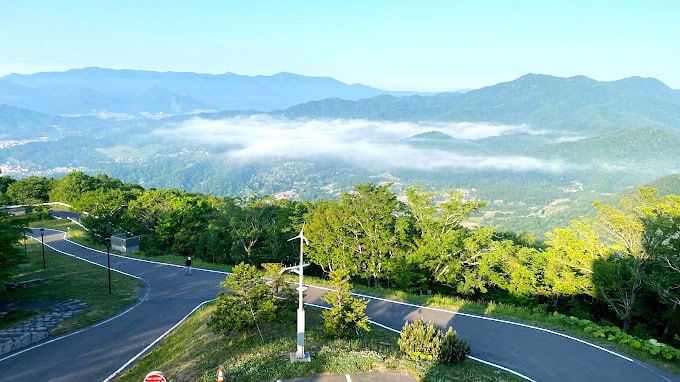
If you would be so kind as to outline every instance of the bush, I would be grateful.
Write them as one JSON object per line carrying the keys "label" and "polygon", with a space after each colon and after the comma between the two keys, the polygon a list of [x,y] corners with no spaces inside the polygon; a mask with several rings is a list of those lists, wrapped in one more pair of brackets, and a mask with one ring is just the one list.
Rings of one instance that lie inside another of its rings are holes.
{"label": "bush", "polygon": [[443,364],[455,364],[464,361],[470,353],[470,347],[468,343],[458,337],[456,332],[450,327],[443,338],[441,346],[439,361]]}
{"label": "bush", "polygon": [[443,336],[442,331],[430,323],[425,324],[422,320],[418,320],[409,325],[408,321],[404,326],[398,342],[400,350],[413,359],[439,360]]}
{"label": "bush", "polygon": [[336,290],[328,292],[322,299],[326,302],[332,305],[331,309],[323,312],[322,316],[324,319],[324,330],[329,336],[339,338],[345,337],[352,331],[358,334],[359,328],[369,332],[368,319],[365,313],[365,309],[368,303],[368,299],[358,299],[351,296],[352,286],[349,281],[349,275],[347,271],[343,269],[339,269],[331,272],[330,277]]}
{"label": "bush", "polygon": [[667,360],[680,359],[680,350],[668,345],[652,339],[646,341],[630,334],[622,332],[617,326],[599,325],[584,319],[563,315],[555,312],[553,316],[557,322],[568,325],[572,328],[577,328],[596,337],[606,339],[620,344],[629,346],[635,349],[641,349],[647,351],[652,355],[665,358]]}

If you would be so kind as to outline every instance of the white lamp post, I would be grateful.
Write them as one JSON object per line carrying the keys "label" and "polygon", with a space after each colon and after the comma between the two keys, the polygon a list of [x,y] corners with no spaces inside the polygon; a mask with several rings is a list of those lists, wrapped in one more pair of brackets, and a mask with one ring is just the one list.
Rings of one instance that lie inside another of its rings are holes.
{"label": "white lamp post", "polygon": [[308,243],[308,241],[304,236],[304,224],[299,234],[299,235],[288,240],[300,239],[300,259],[299,266],[286,268],[284,270],[292,270],[296,267],[299,274],[299,285],[297,289],[299,292],[299,304],[297,312],[297,351],[290,354],[291,362],[308,362],[312,360],[309,353],[304,351],[304,346],[305,318],[304,305],[303,301],[304,297],[304,293],[308,288],[304,287],[303,278],[303,267],[309,264],[303,264],[303,250],[304,244]]}

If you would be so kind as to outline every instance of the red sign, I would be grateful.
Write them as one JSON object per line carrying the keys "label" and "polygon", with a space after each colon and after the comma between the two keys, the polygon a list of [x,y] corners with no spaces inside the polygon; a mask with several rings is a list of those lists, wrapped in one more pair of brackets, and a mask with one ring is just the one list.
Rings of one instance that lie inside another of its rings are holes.
{"label": "red sign", "polygon": [[153,371],[149,373],[148,373],[144,379],[143,382],[167,382],[166,378],[165,377],[161,372],[157,371]]}

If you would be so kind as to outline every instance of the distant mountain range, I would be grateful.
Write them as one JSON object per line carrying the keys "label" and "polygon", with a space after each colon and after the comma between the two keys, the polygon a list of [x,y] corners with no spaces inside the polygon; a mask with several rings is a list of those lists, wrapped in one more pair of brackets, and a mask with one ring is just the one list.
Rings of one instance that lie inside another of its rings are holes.
{"label": "distant mountain range", "polygon": [[463,93],[447,93],[429,96],[396,97],[387,95],[357,101],[334,99],[307,102],[287,109],[280,114],[293,118],[358,118],[383,120],[492,122],[506,124],[529,124],[553,129],[557,128],[577,132],[597,133],[639,126],[666,128],[680,133],[680,90],[673,90],[654,78],[633,77],[611,82],[601,82],[582,76],[563,78],[545,75],[529,74],[515,80]]}
{"label": "distant mountain range", "polygon": [[142,112],[150,113],[179,114],[199,110],[251,110],[266,111],[282,109],[304,102],[335,97],[352,100],[387,94],[398,96],[419,93],[386,91],[359,84],[349,85],[328,77],[312,77],[283,72],[270,76],[249,76],[227,73],[218,75],[183,72],[163,72],[132,70],[118,70],[92,67],[61,72],[47,72],[32,74],[11,74],[0,78],[0,103],[52,114],[91,114],[95,112],[106,112],[136,114]]}
{"label": "distant mountain range", "polygon": [[[607,198],[643,184],[663,184],[664,192],[680,194],[674,174],[680,174],[680,93],[652,78],[633,77],[606,83],[580,76],[568,78],[529,74],[512,81],[462,93],[429,94],[395,94],[359,85],[346,85],[332,79],[282,74],[268,77],[147,72],[90,68],[64,72],[5,76],[0,81],[0,106],[0,168],[4,174],[58,176],[74,168],[91,173],[101,172],[151,188],[179,188],[218,195],[277,194],[312,200],[330,197],[360,182],[391,182],[397,192],[415,184],[435,190],[463,188],[468,196],[490,202],[477,221],[516,231],[527,231],[540,235],[551,228],[568,224],[568,220],[592,213],[592,201]],[[91,109],[137,115],[132,119],[121,116],[60,116],[55,114],[89,113]],[[138,112],[174,114],[166,118],[145,118]],[[183,113],[207,107],[220,111]]]}

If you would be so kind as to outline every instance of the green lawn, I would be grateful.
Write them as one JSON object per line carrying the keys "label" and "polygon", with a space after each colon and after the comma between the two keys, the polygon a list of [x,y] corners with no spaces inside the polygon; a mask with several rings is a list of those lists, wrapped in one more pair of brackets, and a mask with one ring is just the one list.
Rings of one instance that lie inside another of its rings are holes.
{"label": "green lawn", "polygon": [[214,309],[211,305],[198,311],[159,345],[116,381],[121,382],[136,382],[142,380],[147,373],[154,370],[162,371],[168,379],[177,382],[207,382],[216,380],[218,367],[224,367],[224,381],[258,381],[284,379],[322,374],[339,374],[365,372],[373,370],[409,370],[424,381],[483,381],[487,382],[522,381],[520,378],[474,361],[466,361],[457,365],[444,366],[425,361],[413,361],[405,358],[399,350],[397,343],[398,334],[373,326],[370,332],[353,338],[340,340],[327,338],[321,330],[323,323],[319,309],[306,308],[306,336],[305,349],[311,352],[312,361],[308,363],[290,363],[289,353],[296,351],[296,327],[293,315],[286,320],[287,324],[262,327],[263,341],[255,331],[247,334],[226,337],[214,334],[208,329],[206,323]]}
{"label": "green lawn", "polygon": [[[437,295],[418,295],[391,289],[379,288],[371,288],[359,285],[355,285],[356,292],[402,301],[454,310],[507,319],[535,325],[567,333],[594,343],[599,344],[678,374],[680,374],[680,361],[669,361],[629,345],[621,344],[597,337],[565,323],[561,320],[556,319],[550,314],[539,308],[530,308],[508,304],[489,302],[475,302],[456,297]],[[51,221],[34,223],[38,226],[69,231],[69,239],[92,247],[92,243],[88,241],[85,233],[81,228],[67,220],[49,220]],[[179,256],[141,257],[134,254],[127,254],[131,256],[150,259],[158,261],[176,264],[183,264],[184,258]],[[230,271],[231,266],[212,264],[196,261],[193,266],[201,268]],[[326,280],[307,277],[307,283],[321,285],[329,285]],[[288,275],[292,280],[296,281],[297,276]],[[106,249],[101,244],[98,249]]]}
{"label": "green lawn", "polygon": [[[62,323],[52,334],[60,334],[88,326],[112,316],[128,307],[138,300],[139,295],[145,286],[141,281],[115,272],[111,272],[112,294],[108,294],[108,280],[107,269],[84,262],[62,254],[45,247],[46,269],[43,268],[41,244],[33,240],[27,240],[27,261],[16,269],[11,278],[6,282],[17,282],[43,278],[46,282],[0,294],[0,300],[9,302],[23,300],[52,301],[61,301],[71,299],[77,299],[88,303],[85,311]],[[14,311],[11,316],[26,318],[39,312]],[[2,326],[9,326],[18,320],[1,320]]]}

